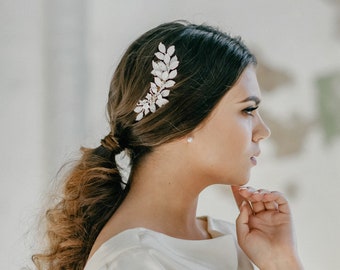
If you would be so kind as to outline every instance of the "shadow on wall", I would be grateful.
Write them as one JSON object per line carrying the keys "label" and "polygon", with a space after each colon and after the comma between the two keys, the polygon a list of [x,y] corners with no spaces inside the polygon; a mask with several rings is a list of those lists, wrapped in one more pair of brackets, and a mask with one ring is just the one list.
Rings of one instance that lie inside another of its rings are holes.
{"label": "shadow on wall", "polygon": [[332,73],[317,78],[316,83],[318,90],[318,96],[320,117],[319,121],[324,132],[325,142],[330,145],[340,134],[340,105],[340,71]]}

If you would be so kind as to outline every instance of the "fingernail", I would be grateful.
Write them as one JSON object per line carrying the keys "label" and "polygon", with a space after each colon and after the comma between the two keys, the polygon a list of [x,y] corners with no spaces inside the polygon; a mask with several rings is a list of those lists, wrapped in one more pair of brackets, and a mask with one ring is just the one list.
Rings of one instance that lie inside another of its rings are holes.
{"label": "fingernail", "polygon": [[247,190],[249,188],[245,186],[243,186],[238,189],[240,190]]}
{"label": "fingernail", "polygon": [[253,193],[257,191],[255,188],[249,186],[249,187],[246,188],[251,192],[253,192]]}

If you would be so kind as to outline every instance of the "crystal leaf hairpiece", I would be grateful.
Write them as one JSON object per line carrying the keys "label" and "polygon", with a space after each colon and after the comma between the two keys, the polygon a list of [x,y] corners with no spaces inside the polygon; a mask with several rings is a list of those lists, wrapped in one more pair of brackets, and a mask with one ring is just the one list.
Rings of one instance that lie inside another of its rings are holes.
{"label": "crystal leaf hairpiece", "polygon": [[169,102],[166,98],[170,93],[169,89],[175,85],[175,81],[173,80],[177,75],[177,68],[179,64],[178,58],[174,54],[175,50],[175,46],[171,46],[167,49],[163,43],[159,43],[158,48],[159,51],[154,54],[159,61],[152,61],[152,65],[153,69],[151,73],[154,77],[154,81],[150,83],[151,85],[149,90],[145,98],[141,100],[139,100],[134,110],[137,115],[135,120],[139,121],[150,112],[153,113],[155,112],[158,106],[159,108]]}

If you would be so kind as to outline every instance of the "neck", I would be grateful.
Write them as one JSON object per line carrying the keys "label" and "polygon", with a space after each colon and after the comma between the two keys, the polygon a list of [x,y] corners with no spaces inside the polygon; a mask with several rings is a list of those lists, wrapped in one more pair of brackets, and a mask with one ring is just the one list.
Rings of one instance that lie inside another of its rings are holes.
{"label": "neck", "polygon": [[177,238],[192,239],[204,239],[209,237],[202,221],[196,218],[197,205],[199,193],[206,187],[201,179],[184,164],[180,156],[173,156],[178,155],[179,151],[172,153],[168,152],[159,156],[157,153],[153,153],[146,157],[138,167],[131,173],[131,187],[127,196],[115,215],[114,219],[120,215],[125,216],[125,221],[134,227],[145,227]]}
{"label": "neck", "polygon": [[91,251],[90,256],[98,249],[100,245],[115,235],[125,230],[133,228],[142,227],[156,231],[177,238],[192,240],[208,239],[210,236],[206,229],[206,221],[196,219],[196,211],[199,193],[208,185],[196,170],[192,169],[189,163],[182,160],[191,160],[187,157],[183,157],[182,148],[180,144],[178,149],[172,149],[170,143],[170,148],[166,145],[146,156],[133,171],[130,176],[131,184],[130,191],[120,206],[99,234]]}

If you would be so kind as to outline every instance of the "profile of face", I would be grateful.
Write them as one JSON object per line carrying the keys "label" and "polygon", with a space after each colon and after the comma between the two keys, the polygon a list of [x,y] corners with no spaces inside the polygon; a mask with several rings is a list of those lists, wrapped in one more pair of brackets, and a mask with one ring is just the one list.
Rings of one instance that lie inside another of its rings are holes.
{"label": "profile of face", "polygon": [[225,94],[207,119],[190,134],[193,138],[187,149],[190,155],[190,166],[199,172],[205,179],[214,183],[219,183],[235,185],[245,185],[249,180],[251,168],[256,165],[256,158],[260,153],[260,148],[259,144],[261,140],[266,138],[270,135],[270,131],[263,121],[258,110],[259,103],[261,99],[261,95],[254,67],[251,65],[244,70],[239,78],[232,88]]}

